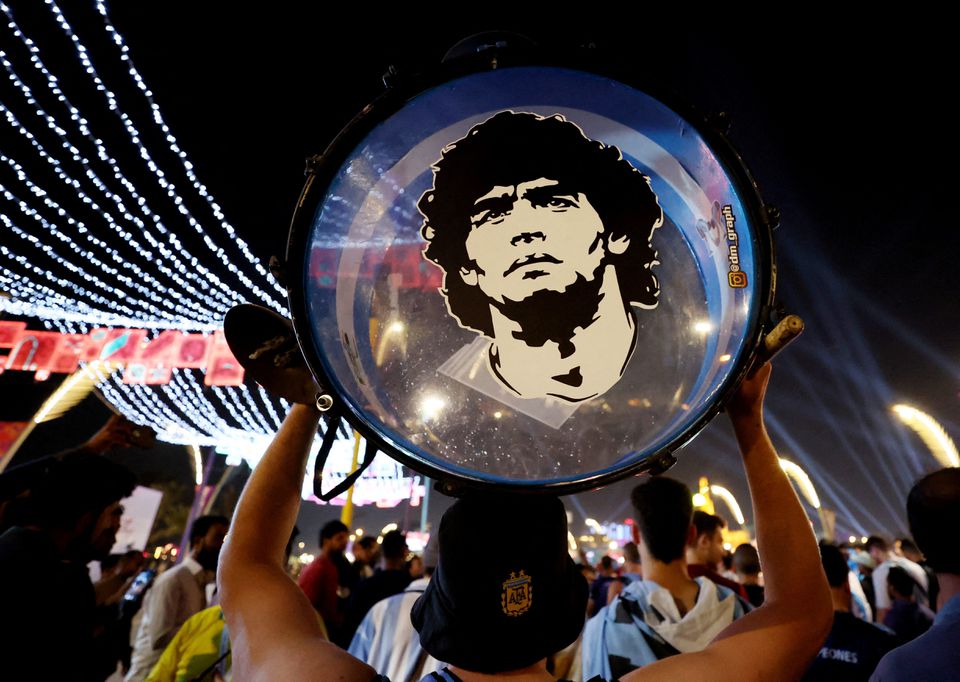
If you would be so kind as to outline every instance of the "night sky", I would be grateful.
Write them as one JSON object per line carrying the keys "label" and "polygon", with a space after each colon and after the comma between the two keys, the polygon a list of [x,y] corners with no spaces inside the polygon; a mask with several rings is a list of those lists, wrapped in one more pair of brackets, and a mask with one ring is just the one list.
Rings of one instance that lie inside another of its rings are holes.
{"label": "night sky", "polygon": [[[110,13],[182,147],[236,229],[263,259],[283,252],[292,209],[303,182],[303,158],[322,151],[353,115],[383,90],[380,78],[390,64],[405,70],[435,64],[455,41],[481,30],[516,30],[555,48],[591,44],[615,67],[649,81],[705,112],[727,112],[733,122],[730,136],[754,174],[765,200],[782,209],[782,223],[775,235],[779,266],[778,297],[787,310],[801,315],[809,326],[803,337],[778,360],[768,401],[772,437],[784,455],[805,466],[827,507],[837,511],[839,535],[905,531],[903,505],[911,482],[937,465],[917,436],[894,422],[888,406],[906,401],[934,415],[955,439],[960,438],[959,283],[955,262],[960,246],[950,189],[958,149],[953,112],[946,105],[951,39],[938,19],[870,18],[880,26],[867,33],[858,19],[838,17],[709,16],[693,19],[685,13],[626,16],[591,5],[597,17],[499,14],[485,4],[484,16],[467,21],[395,4],[387,13],[359,5],[346,15],[323,10],[320,3],[241,5],[222,2],[113,2]],[[692,485],[701,474],[731,489],[744,505],[749,498],[729,428],[722,415],[682,452],[672,474]],[[630,480],[578,496],[568,507],[575,512],[574,530],[580,533],[583,511],[601,520],[625,518]],[[87,405],[54,436],[47,426],[26,444],[25,456],[56,444],[58,436],[88,429],[98,408]],[[403,506],[394,510],[357,510],[357,523],[374,525],[403,520]],[[76,29],[96,31],[102,24],[92,11],[72,7],[68,14]],[[300,525],[312,539],[314,527],[337,512],[313,507],[303,513]],[[42,12],[35,6],[18,12],[43,24]]]}

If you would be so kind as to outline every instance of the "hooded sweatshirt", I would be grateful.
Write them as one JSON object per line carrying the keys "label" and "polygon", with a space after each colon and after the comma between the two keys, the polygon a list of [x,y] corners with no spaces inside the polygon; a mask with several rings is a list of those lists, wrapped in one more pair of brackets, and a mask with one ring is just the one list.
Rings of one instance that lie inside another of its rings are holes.
{"label": "hooded sweatshirt", "polygon": [[613,602],[605,607],[586,623],[582,643],[583,679],[599,676],[605,679],[616,679],[633,670],[674,654],[699,651],[705,648],[721,630],[749,610],[749,605],[728,588],[717,585],[705,578],[696,578],[700,590],[694,607],[681,616],[672,594],[656,583],[646,580],[630,583]]}

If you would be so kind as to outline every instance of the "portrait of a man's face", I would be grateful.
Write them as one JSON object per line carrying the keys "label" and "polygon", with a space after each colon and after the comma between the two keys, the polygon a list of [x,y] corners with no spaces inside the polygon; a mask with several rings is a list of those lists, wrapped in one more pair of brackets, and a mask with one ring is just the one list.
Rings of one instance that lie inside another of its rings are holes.
{"label": "portrait of a man's face", "polygon": [[604,225],[598,214],[584,194],[548,178],[538,178],[507,186],[497,186],[476,200],[470,218],[471,230],[466,239],[466,251],[469,262],[462,277],[498,303],[522,300],[541,290],[563,291],[577,280],[578,275],[588,279],[600,265],[605,255]]}
{"label": "portrait of a man's face", "polygon": [[424,218],[421,233],[428,243],[423,256],[444,270],[442,291],[449,312],[461,326],[490,338],[488,358],[491,372],[506,389],[523,398],[552,397],[575,403],[601,395],[619,380],[637,345],[635,308],[656,308],[660,289],[652,269],[658,261],[650,240],[662,221],[662,211],[646,177],[630,165],[616,148],[587,138],[579,127],[558,115],[548,117],[505,110],[471,129],[465,137],[446,146],[434,167],[433,186],[421,196],[418,207]]}

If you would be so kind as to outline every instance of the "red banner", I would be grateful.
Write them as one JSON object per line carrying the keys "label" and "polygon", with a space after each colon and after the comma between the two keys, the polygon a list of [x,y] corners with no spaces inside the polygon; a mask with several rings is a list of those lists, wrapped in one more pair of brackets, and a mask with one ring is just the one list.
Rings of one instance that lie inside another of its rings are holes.
{"label": "red banner", "polygon": [[35,372],[38,380],[46,379],[50,373],[73,373],[81,362],[106,361],[124,366],[123,382],[129,384],[164,384],[170,382],[173,368],[188,368],[206,370],[205,386],[234,386],[243,384],[244,370],[231,353],[221,330],[211,335],[186,333],[174,330],[163,331],[152,340],[147,342],[147,331],[142,329],[98,328],[87,334],[62,334],[58,332],[28,330],[24,322],[0,321],[0,349],[10,349],[6,356],[0,355],[0,371],[14,370]]}

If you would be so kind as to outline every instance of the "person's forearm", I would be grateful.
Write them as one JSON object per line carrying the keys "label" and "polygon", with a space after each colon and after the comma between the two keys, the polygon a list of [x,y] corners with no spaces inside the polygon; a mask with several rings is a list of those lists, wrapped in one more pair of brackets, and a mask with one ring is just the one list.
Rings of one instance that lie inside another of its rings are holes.
{"label": "person's forearm", "polygon": [[256,562],[281,564],[289,536],[295,524],[300,505],[300,495],[304,478],[307,457],[317,432],[319,413],[310,406],[296,404],[291,409],[277,435],[254,470],[239,501],[224,550],[223,562],[228,568],[232,561]]}
{"label": "person's forearm", "polygon": [[[765,603],[789,600],[804,609],[818,607],[829,602],[829,593],[823,573],[815,538],[808,519],[788,479],[780,466],[778,456],[767,434],[763,420],[762,406],[756,405],[750,409],[730,413],[743,459],[753,503],[756,531],[765,584]],[[795,586],[814,581],[815,590],[811,592],[797,590]]]}

